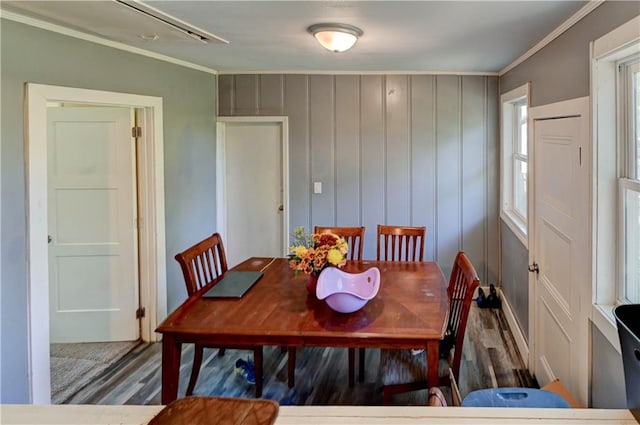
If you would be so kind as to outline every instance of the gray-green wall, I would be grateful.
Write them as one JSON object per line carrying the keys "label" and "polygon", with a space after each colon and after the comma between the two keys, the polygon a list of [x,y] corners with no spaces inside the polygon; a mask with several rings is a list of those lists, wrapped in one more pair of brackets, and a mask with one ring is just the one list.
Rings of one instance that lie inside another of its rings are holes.
{"label": "gray-green wall", "polygon": [[27,318],[26,191],[23,128],[24,86],[26,82],[84,88],[162,97],[164,117],[165,196],[168,308],[173,309],[187,296],[179,269],[171,256],[215,230],[215,125],[216,79],[214,75],[69,37],[3,19],[0,26],[1,56],[1,215],[1,277],[0,286],[1,308],[0,367],[1,403],[28,403],[27,350]]}
{"label": "gray-green wall", "polygon": [[530,102],[532,107],[548,104],[564,100],[588,96],[590,92],[590,73],[589,42],[596,39],[640,13],[640,1],[609,1],[605,2],[541,50],[500,78],[500,90],[502,94],[531,81],[531,91]]}
{"label": "gray-green wall", "polygon": [[[309,229],[316,225],[362,225],[366,227],[364,258],[376,258],[376,224],[427,225],[426,258],[437,260],[447,275],[458,249],[467,251],[483,282],[498,282],[498,185],[497,78],[479,76],[390,75],[220,75],[219,80],[219,115],[285,115],[289,117],[290,226],[302,225]],[[322,181],[323,194],[311,194],[313,181]]]}
{"label": "gray-green wall", "polygon": [[528,281],[529,273],[527,268],[528,264],[528,251],[519,239],[502,220],[501,222],[501,252],[503,257],[503,261],[501,266],[502,272],[502,290],[508,298],[508,301],[524,335],[528,340],[529,326],[529,308]]}
{"label": "gray-green wall", "polygon": [[[590,95],[590,68],[589,43],[629,20],[640,13],[640,1],[609,1],[604,3],[544,48],[500,78],[500,92],[504,93],[531,81],[531,106],[538,106]],[[612,400],[624,391],[624,380],[620,380],[621,359],[615,350],[604,337],[599,338],[599,330],[593,329],[592,362],[599,371],[616,371],[616,373],[592,373],[592,397],[591,404],[595,407],[619,407],[619,403]],[[513,269],[514,264],[522,265],[528,263],[528,250],[524,249],[502,250],[502,278],[506,295],[512,303],[528,305],[528,284],[522,271]],[[503,249],[506,240],[518,240],[507,227],[503,225]],[[516,314],[522,325],[526,325],[520,311]]]}

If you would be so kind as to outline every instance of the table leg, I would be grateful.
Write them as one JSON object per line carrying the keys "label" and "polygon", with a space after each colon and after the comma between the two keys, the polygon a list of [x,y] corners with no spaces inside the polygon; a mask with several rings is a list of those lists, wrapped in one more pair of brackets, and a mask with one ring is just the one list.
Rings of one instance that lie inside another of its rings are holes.
{"label": "table leg", "polygon": [[293,388],[295,381],[295,375],[296,353],[296,347],[288,347],[288,384],[289,388]]}
{"label": "table leg", "polygon": [[426,345],[427,363],[427,384],[428,388],[438,386],[439,382],[439,375],[438,377],[439,369],[439,348],[440,342],[437,340],[428,340]]}
{"label": "table leg", "polygon": [[176,341],[176,340],[171,334],[164,334],[162,340],[162,387],[161,402],[164,406],[177,399],[179,379],[179,370],[181,358],[181,343]]}
{"label": "table leg", "polygon": [[255,388],[256,394],[256,398],[260,398],[262,396],[263,384],[263,351],[262,347],[258,350],[254,350],[254,361],[256,386]]}

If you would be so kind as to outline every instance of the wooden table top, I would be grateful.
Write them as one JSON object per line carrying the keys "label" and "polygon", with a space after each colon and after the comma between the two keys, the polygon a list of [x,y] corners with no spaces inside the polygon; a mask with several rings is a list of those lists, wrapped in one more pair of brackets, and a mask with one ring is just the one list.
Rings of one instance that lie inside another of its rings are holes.
{"label": "wooden table top", "polygon": [[368,261],[348,262],[343,270],[355,273],[377,266],[382,274],[379,293],[359,311],[347,314],[334,312],[324,302],[309,294],[304,286],[308,275],[295,275],[286,258],[251,258],[236,266],[232,270],[264,270],[264,276],[240,299],[201,298],[210,286],[204,288],[195,296],[185,302],[158,327],[157,332],[172,335],[177,341],[188,342],[194,340],[221,344],[242,342],[258,345],[299,345],[384,347],[424,347],[426,340],[443,339],[448,315],[446,282],[439,266],[433,262],[388,262]]}

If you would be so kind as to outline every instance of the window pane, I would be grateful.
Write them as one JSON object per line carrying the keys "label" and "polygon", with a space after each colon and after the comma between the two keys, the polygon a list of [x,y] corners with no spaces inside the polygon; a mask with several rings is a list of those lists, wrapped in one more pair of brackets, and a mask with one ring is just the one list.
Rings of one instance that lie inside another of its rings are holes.
{"label": "window pane", "polygon": [[515,211],[522,216],[525,221],[527,217],[527,162],[515,158],[514,163],[514,183],[513,190],[514,204],[513,206]]}
{"label": "window pane", "polygon": [[518,128],[519,133],[518,138],[518,152],[522,155],[527,155],[527,109],[526,104],[521,104],[518,108],[520,118]]}
{"label": "window pane", "polygon": [[640,303],[640,193],[626,188],[624,189],[624,234],[624,275],[624,286],[625,296],[628,301],[632,303]]}

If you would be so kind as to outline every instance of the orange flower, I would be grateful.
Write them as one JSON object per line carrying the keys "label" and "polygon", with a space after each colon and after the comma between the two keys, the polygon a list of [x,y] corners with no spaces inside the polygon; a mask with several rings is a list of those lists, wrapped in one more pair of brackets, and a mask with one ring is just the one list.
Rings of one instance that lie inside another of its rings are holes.
{"label": "orange flower", "polygon": [[289,263],[290,267],[296,271],[296,273],[300,272],[317,275],[325,268],[329,266],[342,267],[346,264],[346,255],[348,252],[348,245],[346,241],[338,236],[330,233],[316,234],[308,234],[304,233],[304,228],[301,226],[294,230],[293,235],[294,245],[290,246]]}

